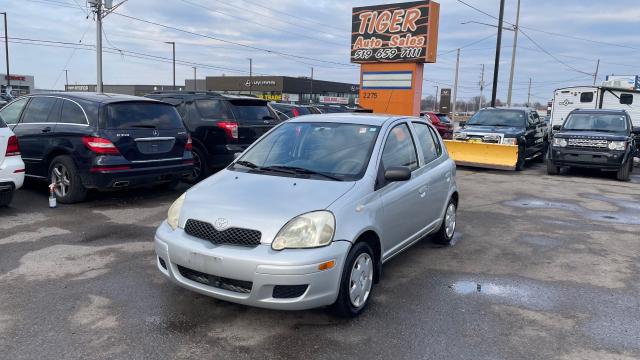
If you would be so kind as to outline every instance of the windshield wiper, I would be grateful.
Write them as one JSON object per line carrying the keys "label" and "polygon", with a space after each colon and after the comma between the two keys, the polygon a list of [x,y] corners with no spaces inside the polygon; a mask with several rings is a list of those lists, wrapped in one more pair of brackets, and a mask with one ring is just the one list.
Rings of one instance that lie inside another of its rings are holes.
{"label": "windshield wiper", "polygon": [[242,160],[240,160],[235,163],[236,164],[252,169],[259,169],[260,167],[253,163],[248,161]]}
{"label": "windshield wiper", "polygon": [[289,171],[296,174],[315,175],[321,176],[326,178],[337,181],[342,181],[344,180],[333,175],[305,168],[298,167],[284,166],[272,166],[267,168],[269,169],[285,171]]}

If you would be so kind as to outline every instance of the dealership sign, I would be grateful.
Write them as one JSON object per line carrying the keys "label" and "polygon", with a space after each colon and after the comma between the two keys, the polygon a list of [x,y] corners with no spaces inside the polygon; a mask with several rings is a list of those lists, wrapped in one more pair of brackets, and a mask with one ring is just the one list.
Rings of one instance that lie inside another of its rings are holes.
{"label": "dealership sign", "polygon": [[317,100],[321,103],[330,104],[348,104],[349,102],[349,98],[345,97],[325,96],[319,96]]}
{"label": "dealership sign", "polygon": [[439,4],[432,1],[424,0],[411,2],[353,8],[352,17],[351,62],[358,63],[404,62],[435,62],[436,58],[439,14]]}

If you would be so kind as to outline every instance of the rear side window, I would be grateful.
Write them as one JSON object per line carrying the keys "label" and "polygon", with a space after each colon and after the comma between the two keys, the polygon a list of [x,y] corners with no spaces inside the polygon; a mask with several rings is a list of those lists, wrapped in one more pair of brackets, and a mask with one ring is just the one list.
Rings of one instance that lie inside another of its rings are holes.
{"label": "rear side window", "polygon": [[438,147],[435,142],[431,131],[428,125],[421,123],[413,123],[414,127],[416,131],[416,136],[420,144],[421,151],[423,155],[425,164],[427,164],[434,160],[438,157],[439,151]]}
{"label": "rear side window", "polygon": [[29,103],[22,118],[22,123],[45,123],[48,121],[50,114],[54,108],[57,99],[52,97],[33,97]]}
{"label": "rear side window", "polygon": [[196,106],[200,114],[204,118],[219,120],[225,120],[232,119],[232,116],[227,108],[223,102],[219,100],[213,99],[201,99],[195,101]]}
{"label": "rear side window", "polygon": [[129,129],[140,128],[163,129],[181,129],[183,126],[180,116],[173,106],[166,104],[151,102],[124,102],[108,104],[106,107],[106,118],[104,124],[104,128],[109,129]]}
{"label": "rear side window", "polygon": [[593,92],[582,92],[580,96],[580,102],[583,103],[589,103],[593,102],[594,94]]}
{"label": "rear side window", "polygon": [[83,111],[80,106],[73,102],[68,100],[63,101],[61,121],[63,123],[76,124],[80,124],[84,125],[88,124],[87,120]]}
{"label": "rear side window", "polygon": [[273,116],[268,107],[266,102],[253,100],[232,100],[228,101],[237,121],[256,122],[262,122],[265,120],[274,120]]}
{"label": "rear side window", "polygon": [[21,113],[25,105],[29,98],[22,98],[11,103],[5,106],[0,112],[0,119],[3,123],[12,125],[18,123]]}

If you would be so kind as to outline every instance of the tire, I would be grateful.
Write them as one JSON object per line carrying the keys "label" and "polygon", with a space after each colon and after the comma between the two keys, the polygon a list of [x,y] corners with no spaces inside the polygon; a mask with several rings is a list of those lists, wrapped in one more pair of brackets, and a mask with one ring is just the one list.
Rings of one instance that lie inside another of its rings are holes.
{"label": "tire", "polygon": [[515,170],[517,171],[521,171],[524,169],[525,163],[525,154],[526,150],[524,146],[520,146],[518,149],[518,157]]}
{"label": "tire", "polygon": [[211,172],[206,160],[207,158],[206,153],[198,147],[193,147],[192,154],[194,162],[194,167],[192,173],[189,177],[185,178],[184,181],[190,184],[195,184],[203,180],[209,176]]}
{"label": "tire", "polygon": [[[373,251],[369,245],[365,242],[358,242],[352,247],[347,256],[341,277],[338,296],[335,302],[332,306],[334,311],[338,316],[350,318],[356,317],[362,313],[367,307],[370,301],[373,292],[374,282],[374,277],[376,262]],[[350,288],[354,287],[362,289],[358,293],[355,300],[352,300]],[[351,279],[355,276],[355,280]]]}
{"label": "tire", "polygon": [[452,198],[447,205],[442,223],[439,230],[433,235],[432,239],[434,243],[442,245],[450,245],[455,233],[456,225],[456,215],[457,207]]}
{"label": "tire", "polygon": [[560,167],[556,166],[552,159],[548,156],[547,157],[546,163],[547,167],[547,174],[550,175],[558,175],[560,171]]}
{"label": "tire", "polygon": [[631,161],[627,160],[627,162],[617,171],[616,176],[617,180],[624,181],[628,181],[630,180],[631,168],[633,165],[633,161],[631,158]]}
{"label": "tire", "polygon": [[50,183],[56,183],[55,194],[58,202],[68,204],[80,202],[85,200],[87,195],[88,191],[83,185],[77,167],[72,159],[68,156],[56,156],[51,162],[49,168],[49,179]]}
{"label": "tire", "polygon": [[11,202],[13,198],[15,191],[16,190],[9,190],[11,191],[6,191],[0,192],[0,208],[3,207],[7,207]]}

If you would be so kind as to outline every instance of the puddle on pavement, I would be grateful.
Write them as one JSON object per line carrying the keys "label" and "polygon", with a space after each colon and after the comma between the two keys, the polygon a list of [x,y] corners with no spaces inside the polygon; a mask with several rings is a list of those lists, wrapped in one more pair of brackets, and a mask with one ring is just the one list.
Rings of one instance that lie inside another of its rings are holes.
{"label": "puddle on pavement", "polygon": [[513,200],[503,202],[503,205],[511,207],[535,209],[553,209],[570,211],[575,213],[586,219],[596,221],[600,221],[619,224],[636,225],[640,225],[640,218],[635,207],[636,205],[631,202],[622,200],[617,200],[602,196],[595,195],[592,198],[612,204],[618,208],[616,212],[608,211],[595,211],[587,209],[579,205],[545,200],[538,198],[524,198]]}
{"label": "puddle on pavement", "polygon": [[519,296],[526,296],[527,291],[513,286],[508,286],[491,283],[480,283],[472,281],[458,281],[448,286],[456,293],[462,295],[469,295],[474,293],[504,297]]}

